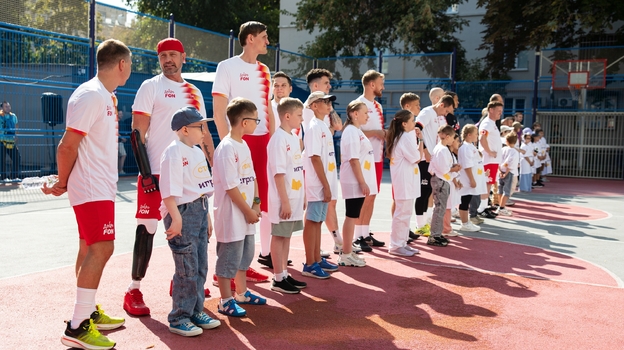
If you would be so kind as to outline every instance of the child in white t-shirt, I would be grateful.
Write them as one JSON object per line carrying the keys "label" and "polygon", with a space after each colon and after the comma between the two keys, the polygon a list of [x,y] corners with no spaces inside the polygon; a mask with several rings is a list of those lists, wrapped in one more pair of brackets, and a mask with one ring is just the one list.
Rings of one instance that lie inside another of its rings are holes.
{"label": "child in white t-shirt", "polygon": [[423,156],[423,143],[417,144],[416,127],[414,114],[408,110],[402,110],[396,113],[389,126],[386,144],[386,153],[390,161],[390,169],[395,207],[393,214],[389,253],[394,255],[405,256],[412,256],[419,253],[417,249],[410,247],[407,243],[410,222],[414,200],[421,195],[419,163]]}
{"label": "child in white t-shirt", "polygon": [[[237,304],[265,305],[267,300],[253,294],[246,287],[246,271],[250,265],[255,253],[255,226],[261,215],[257,184],[249,147],[242,137],[253,133],[260,120],[256,106],[252,101],[242,98],[235,98],[228,104],[226,112],[231,128],[229,133],[221,141],[214,153],[214,177],[215,195],[214,199],[215,213],[215,233],[217,240],[217,251],[216,274],[221,297],[217,310],[224,315],[241,317],[246,315],[246,311]],[[236,294],[233,298],[230,281],[234,277],[236,288]]]}
{"label": "child in white t-shirt", "polygon": [[[451,224],[452,218],[451,211],[459,205],[461,200],[459,194],[459,190],[463,187],[463,183],[458,178],[460,172],[451,172],[452,182],[450,185],[449,198],[448,197],[443,223],[443,230],[442,234],[445,236],[457,236],[460,234],[453,230]],[[453,164],[459,164],[457,156],[460,145],[459,136],[456,132],[452,143],[449,147],[449,149],[453,158]]]}
{"label": "child in white t-shirt", "polygon": [[506,204],[513,189],[513,178],[518,174],[519,153],[514,146],[517,141],[517,135],[514,133],[508,133],[505,138],[507,147],[503,147],[501,164],[499,168],[499,180],[498,193],[503,196],[500,199],[500,206],[497,211],[498,215],[511,216],[512,214],[511,210],[505,208]]}
{"label": "child in white t-shirt", "polygon": [[478,128],[472,124],[467,124],[462,129],[462,138],[464,141],[458,152],[458,161],[462,168],[459,174],[459,179],[463,185],[459,191],[460,199],[459,212],[462,225],[460,228],[461,231],[475,232],[480,230],[480,227],[469,220],[469,215],[468,211],[473,196],[479,197],[487,193],[486,176],[483,167],[482,157],[474,144],[479,139]]}
{"label": "child in white t-shirt", "polygon": [[532,182],[534,159],[536,152],[534,144],[531,141],[532,137],[530,133],[531,132],[522,134],[523,142],[520,149],[524,151],[524,154],[520,156],[519,179],[519,187],[520,191],[525,192],[531,192],[532,188]]}
{"label": "child in white t-shirt", "polygon": [[[343,242],[352,242],[356,225],[363,225],[360,218],[360,213],[366,196],[378,194],[373,146],[360,127],[366,124],[369,118],[367,105],[363,102],[357,100],[351,102],[347,107],[347,120],[342,132],[341,145],[341,159],[340,182],[346,210],[342,233]],[[344,244],[337,265],[362,267],[366,265],[365,260],[358,257],[352,250],[352,245]]]}
{"label": "child in white t-shirt", "polygon": [[[177,133],[179,139],[172,142],[163,152],[160,164],[160,192],[162,196],[161,211],[168,243],[173,255],[175,266],[172,288],[173,308],[168,316],[169,330],[173,333],[185,336],[193,336],[203,333],[202,329],[211,329],[220,325],[220,321],[213,319],[203,311],[205,296],[204,287],[208,268],[207,245],[212,229],[208,206],[208,198],[213,194],[213,182],[203,151],[194,145],[201,144],[203,137],[208,131],[207,118],[203,118],[194,107],[183,107],[174,114],[171,121],[171,129]],[[192,265],[195,269],[186,269]]]}
{"label": "child in white t-shirt", "polygon": [[267,150],[269,155],[268,162],[269,208],[268,215],[271,222],[271,244],[270,248],[274,275],[271,287],[272,290],[290,294],[298,294],[301,288],[305,288],[308,284],[296,280],[288,274],[287,270],[290,241],[293,232],[302,230],[305,193],[303,167],[303,161],[299,139],[296,135],[292,135],[292,130],[300,126],[302,119],[303,104],[298,99],[283,97],[277,105],[277,114],[279,118],[278,127],[269,142]]}

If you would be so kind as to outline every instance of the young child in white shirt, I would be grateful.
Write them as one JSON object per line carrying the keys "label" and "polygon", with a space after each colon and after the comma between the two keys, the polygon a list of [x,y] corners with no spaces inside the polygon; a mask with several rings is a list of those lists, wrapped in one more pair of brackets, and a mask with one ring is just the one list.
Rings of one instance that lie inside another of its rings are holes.
{"label": "young child in white shirt", "polygon": [[269,209],[268,215],[272,225],[271,230],[271,245],[270,249],[274,274],[271,290],[295,295],[308,284],[296,280],[288,274],[287,268],[290,240],[294,231],[299,231],[303,229],[303,217],[305,194],[303,167],[303,161],[299,139],[296,135],[292,135],[292,130],[299,127],[303,119],[302,115],[303,105],[298,99],[283,97],[277,105],[277,114],[279,118],[278,127],[268,143],[268,186]]}
{"label": "young child in white shirt", "polygon": [[[174,114],[171,121],[171,129],[176,132],[179,139],[172,142],[164,151],[161,159],[160,190],[162,197],[160,210],[162,215],[169,247],[172,251],[175,264],[172,289],[173,308],[168,316],[169,330],[173,333],[185,336],[193,336],[201,334],[204,329],[211,329],[220,325],[220,321],[213,319],[203,311],[205,296],[204,288],[208,268],[207,245],[212,229],[208,206],[208,198],[213,194],[213,182],[203,151],[194,145],[201,144],[203,137],[208,131],[207,118],[203,118],[194,107],[183,107]],[[194,269],[186,269],[192,265]]]}
{"label": "young child in white shirt", "polygon": [[461,231],[475,232],[481,230],[479,226],[469,220],[469,215],[468,211],[473,196],[478,198],[482,195],[486,195],[487,189],[485,171],[484,173],[482,158],[478,150],[474,145],[479,136],[477,127],[472,124],[467,124],[462,129],[462,138],[464,141],[458,152],[458,158],[459,164],[463,167],[459,174],[459,179],[463,185],[459,192],[461,198],[461,202],[459,208],[460,219],[462,223]]}
{"label": "young child in white shirt", "polygon": [[[460,202],[459,190],[463,187],[463,183],[459,180],[459,172],[451,172],[452,182],[450,185],[449,198],[448,197],[443,223],[443,235],[452,237],[460,234],[453,230],[451,224],[452,217],[451,213],[452,209],[457,208]],[[453,164],[459,164],[457,156],[460,146],[459,135],[455,133],[452,144],[448,147],[453,158]]]}
{"label": "young child in white shirt", "polygon": [[410,247],[407,243],[410,221],[414,202],[421,194],[419,163],[423,156],[423,143],[417,144],[416,127],[414,114],[408,110],[402,110],[396,113],[390,124],[386,141],[386,154],[390,161],[390,169],[395,207],[393,214],[389,253],[394,255],[405,256],[412,256],[420,252],[416,249]]}
{"label": "young child in white shirt", "polygon": [[517,135],[514,133],[508,133],[505,138],[507,147],[503,147],[502,154],[502,160],[501,165],[499,168],[499,180],[498,193],[503,196],[500,199],[500,206],[497,211],[498,215],[511,216],[512,214],[511,210],[505,208],[508,199],[511,194],[513,181],[513,178],[518,174],[519,153],[515,148],[515,144],[517,140]]}
{"label": "young child in white shirt", "polygon": [[532,188],[532,183],[534,159],[536,153],[534,144],[531,141],[532,138],[530,132],[522,134],[523,142],[521,148],[524,152],[520,159],[519,180],[519,187],[520,191],[525,192],[531,192]]}
{"label": "young child in white shirt", "polygon": [[[217,240],[217,251],[216,274],[221,297],[218,307],[218,312],[228,316],[243,317],[247,312],[237,304],[265,305],[267,300],[253,294],[246,287],[246,271],[250,265],[255,253],[255,224],[260,220],[260,200],[258,196],[258,188],[249,147],[242,137],[253,133],[260,120],[255,104],[250,100],[242,98],[235,98],[227,105],[226,112],[231,128],[229,133],[221,140],[214,154],[214,177],[215,195],[214,199],[215,233]],[[233,298],[230,281],[233,277],[235,281],[236,294]]]}
{"label": "young child in white shirt", "polygon": [[[365,124],[369,118],[367,105],[363,102],[357,100],[351,102],[347,107],[347,120],[343,128],[341,142],[341,161],[340,182],[346,210],[342,233],[344,242],[352,242],[356,225],[363,225],[360,218],[360,213],[366,196],[378,194],[373,147],[370,141],[361,130],[361,126]],[[362,267],[366,265],[365,260],[360,258],[353,252],[352,245],[344,244],[338,262],[339,266],[349,266]]]}

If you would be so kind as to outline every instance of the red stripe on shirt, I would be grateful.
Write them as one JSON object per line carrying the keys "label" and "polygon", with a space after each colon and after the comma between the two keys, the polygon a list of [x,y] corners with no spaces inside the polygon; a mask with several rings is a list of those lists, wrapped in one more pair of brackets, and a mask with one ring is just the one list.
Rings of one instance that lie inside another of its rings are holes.
{"label": "red stripe on shirt", "polygon": [[74,129],[70,127],[66,127],[66,131],[74,132],[75,133],[79,134],[83,136],[87,136],[87,133],[76,129]]}
{"label": "red stripe on shirt", "polygon": [[[261,83],[261,91],[264,95],[262,96],[265,113],[267,118],[267,123],[269,119],[269,109],[268,111],[269,106],[270,84],[270,72],[267,66],[257,61],[257,69],[259,73],[260,78],[263,79]],[[268,123],[267,126],[268,129]]]}
{"label": "red stripe on shirt", "polygon": [[383,114],[383,110],[382,112],[381,106],[377,101],[373,101],[374,103],[375,108],[378,113],[380,121],[381,128],[382,130],[385,128],[385,124]]}

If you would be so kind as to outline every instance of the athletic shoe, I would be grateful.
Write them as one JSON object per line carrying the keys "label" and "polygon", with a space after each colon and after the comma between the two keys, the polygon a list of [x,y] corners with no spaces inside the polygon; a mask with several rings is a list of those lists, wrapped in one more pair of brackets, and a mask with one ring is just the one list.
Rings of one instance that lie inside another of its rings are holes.
{"label": "athletic shoe", "polygon": [[310,265],[306,265],[304,262],[303,266],[302,275],[305,276],[312,277],[320,279],[326,279],[330,277],[329,273],[325,272],[316,261],[314,263]]}
{"label": "athletic shoe", "polygon": [[329,258],[331,255],[331,253],[327,251],[325,251],[321,249],[320,254],[322,258]]}
{"label": "athletic shoe", "polygon": [[450,241],[443,235],[441,235],[440,238],[442,241],[443,242],[446,244],[450,243]]}
{"label": "athletic shoe", "polygon": [[202,312],[196,314],[191,317],[191,322],[197,326],[203,329],[212,329],[217,327],[221,325],[221,322],[212,318],[202,311]]}
{"label": "athletic shoe", "polygon": [[543,187],[545,186],[543,182],[540,180],[537,181],[537,186],[539,187]]}
{"label": "athletic shoe", "polygon": [[352,251],[356,253],[356,254],[362,252],[362,250],[358,243],[354,242],[352,244]]}
{"label": "athletic shoe", "polygon": [[240,317],[242,317],[246,315],[246,311],[237,304],[236,300],[232,299],[227,302],[223,304],[221,301],[218,304],[218,312],[227,316]]}
{"label": "athletic shoe", "polygon": [[449,233],[442,233],[447,236],[454,237],[461,235],[461,234],[453,230]]}
{"label": "athletic shoe", "polygon": [[501,208],[498,210],[498,214],[505,216],[512,216],[512,211],[506,208]]}
{"label": "athletic shoe", "polygon": [[169,331],[172,333],[188,337],[195,336],[202,334],[203,332],[202,328],[196,326],[194,323],[190,322],[186,322],[176,325],[169,324]]}
{"label": "athletic shoe", "polygon": [[430,224],[426,224],[422,227],[417,229],[416,233],[422,236],[429,237],[430,235]]}
{"label": "athletic shoe", "polygon": [[515,205],[515,202],[511,200],[508,200],[506,204],[507,206],[511,206]]}
{"label": "athletic shoe", "polygon": [[266,266],[271,269],[273,269],[273,265],[271,255],[270,253],[265,256],[259,254],[258,260],[256,261],[262,265]]}
{"label": "athletic shoe", "polygon": [[325,271],[329,272],[333,272],[338,270],[338,265],[328,262],[324,257],[323,259],[322,257],[321,262],[318,262],[319,266]]}
{"label": "athletic shoe", "polygon": [[300,289],[306,288],[307,287],[307,283],[296,280],[290,275],[288,275],[288,276],[286,279],[290,284]]}
{"label": "athletic shoe", "polygon": [[459,211],[457,208],[455,208],[451,210],[451,214],[453,218],[460,218]]}
{"label": "athletic shoe", "polygon": [[371,232],[369,232],[369,236],[365,238],[366,243],[370,246],[380,247],[385,246],[385,242],[381,241],[378,240],[373,237],[373,233]]}
{"label": "athletic shoe", "polygon": [[406,246],[403,248],[407,248],[406,249],[411,251],[415,253],[413,254],[419,254],[419,250],[414,248],[410,246]]}
{"label": "athletic shoe", "polygon": [[253,294],[248,290],[242,295],[241,295],[236,294],[235,299],[238,304],[244,304],[261,305],[265,305],[266,303],[266,299],[259,296]]}
{"label": "athletic shoe", "polygon": [[472,232],[477,232],[481,230],[480,226],[478,226],[469,221],[466,223],[462,224],[459,230],[463,231]]}
{"label": "athletic shoe", "polygon": [[393,255],[410,257],[416,254],[412,251],[404,247],[397,247],[399,248],[394,248],[389,250],[389,254]]}
{"label": "athletic shoe", "polygon": [[439,237],[430,236],[427,242],[427,245],[437,246],[440,247],[444,247],[448,245],[448,240],[445,241],[441,236]]}
{"label": "athletic shoe", "polygon": [[535,182],[537,183],[532,184],[532,187],[544,187],[544,184],[539,182]]}
{"label": "athletic shoe", "polygon": [[[205,298],[207,298],[211,297],[210,290],[207,288],[204,290]],[[172,297],[173,287],[173,280],[171,280],[170,285],[169,293],[170,297]]]}
{"label": "athletic shoe", "polygon": [[257,282],[255,283],[262,282],[267,282],[269,281],[269,277],[257,271],[250,267],[249,267],[247,271],[246,272],[246,280],[249,282]]}
{"label": "athletic shoe", "polygon": [[409,236],[408,237],[413,240],[416,240],[421,236],[417,234],[410,230],[409,232]]}
{"label": "athletic shoe", "polygon": [[[236,290],[236,285],[234,279],[230,279],[230,287],[232,292],[235,292]],[[219,286],[218,281],[218,279],[216,275],[217,274],[213,274],[213,280],[212,284],[217,287]]]}
{"label": "athletic shoe", "polygon": [[372,252],[372,248],[368,245],[365,239],[361,237],[359,237],[355,242],[363,252]]}
{"label": "athletic shoe", "polygon": [[334,247],[334,251],[333,249],[334,254],[340,254],[342,251],[343,246],[341,245],[339,245],[335,244]]}
{"label": "athletic shoe", "polygon": [[93,321],[94,324],[98,330],[111,330],[116,329],[122,326],[125,322],[124,318],[117,317],[113,317],[106,315],[104,311],[99,304],[96,307],[96,311],[93,312],[90,317]]}
{"label": "athletic shoe", "polygon": [[487,209],[485,209],[485,210],[477,215],[481,216],[483,218],[493,219],[496,218],[496,214],[495,216],[493,212],[492,212]]}
{"label": "athletic shoe", "polygon": [[70,325],[71,321],[67,321],[66,329],[61,339],[62,344],[68,347],[86,349],[112,349],[116,343],[99,332],[94,324],[92,319],[85,319],[77,329],[72,329]]}
{"label": "athletic shoe", "polygon": [[145,304],[143,298],[142,292],[138,289],[133,289],[126,292],[124,296],[124,300],[123,309],[129,314],[133,316],[146,316],[150,315],[150,310]]}
{"label": "athletic shoe", "polygon": [[366,266],[366,265],[365,261],[360,260],[354,252],[348,253],[350,254],[341,253],[338,260],[338,264],[341,266],[347,266],[362,267]]}
{"label": "athletic shoe", "polygon": [[300,293],[300,289],[296,287],[289,283],[287,279],[284,279],[280,281],[279,282],[274,280],[272,281],[271,290],[288,294],[295,294]]}
{"label": "athletic shoe", "polygon": [[484,221],[481,217],[477,216],[473,217],[470,217],[470,222],[474,224],[474,225],[478,225],[484,223]]}

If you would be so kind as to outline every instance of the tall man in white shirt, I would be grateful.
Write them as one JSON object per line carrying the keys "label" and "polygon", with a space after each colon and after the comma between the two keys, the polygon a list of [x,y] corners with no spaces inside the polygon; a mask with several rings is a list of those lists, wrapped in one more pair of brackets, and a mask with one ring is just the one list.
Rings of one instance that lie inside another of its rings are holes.
{"label": "tall man in white shirt", "polygon": [[[270,68],[257,60],[258,55],[267,54],[268,38],[266,26],[259,22],[251,21],[240,25],[239,42],[243,50],[241,54],[220,62],[217,67],[215,80],[212,91],[213,101],[214,120],[221,140],[228,134],[230,128],[226,115],[226,109],[229,102],[237,97],[249,99],[256,105],[260,122],[253,133],[243,137],[250,149],[253,164],[257,179],[261,213],[260,228],[261,254],[267,255],[270,248],[271,230],[271,225],[268,215],[268,209],[267,148],[269,140],[275,129],[275,119],[269,99],[271,88]],[[268,281],[268,276],[249,268],[247,272],[247,280],[253,282],[261,282]]]}
{"label": "tall man in white shirt", "polygon": [[[380,98],[384,89],[384,75],[374,70],[369,70],[362,76],[363,94],[356,99],[362,102],[367,106],[369,117],[367,123],[362,125],[361,129],[370,141],[373,147],[377,186],[378,193],[379,192],[382,175],[383,175],[384,143],[386,133],[385,126],[385,121],[382,106],[375,98]],[[363,205],[360,214],[355,226],[354,238],[363,251],[370,251],[370,245],[375,246],[384,246],[385,243],[374,238],[370,232],[369,227],[374,208],[374,204],[376,195],[365,196]]]}
{"label": "tall man in white shirt", "polygon": [[[479,126],[479,149],[483,156],[484,171],[489,173],[487,184],[487,192],[489,195],[492,185],[498,180],[496,179],[501,158],[502,144],[498,127],[496,125],[496,121],[500,120],[503,110],[503,103],[496,101],[489,103],[487,107],[488,112],[487,117],[482,120]],[[487,204],[487,199],[482,199],[480,209],[482,211]]]}

